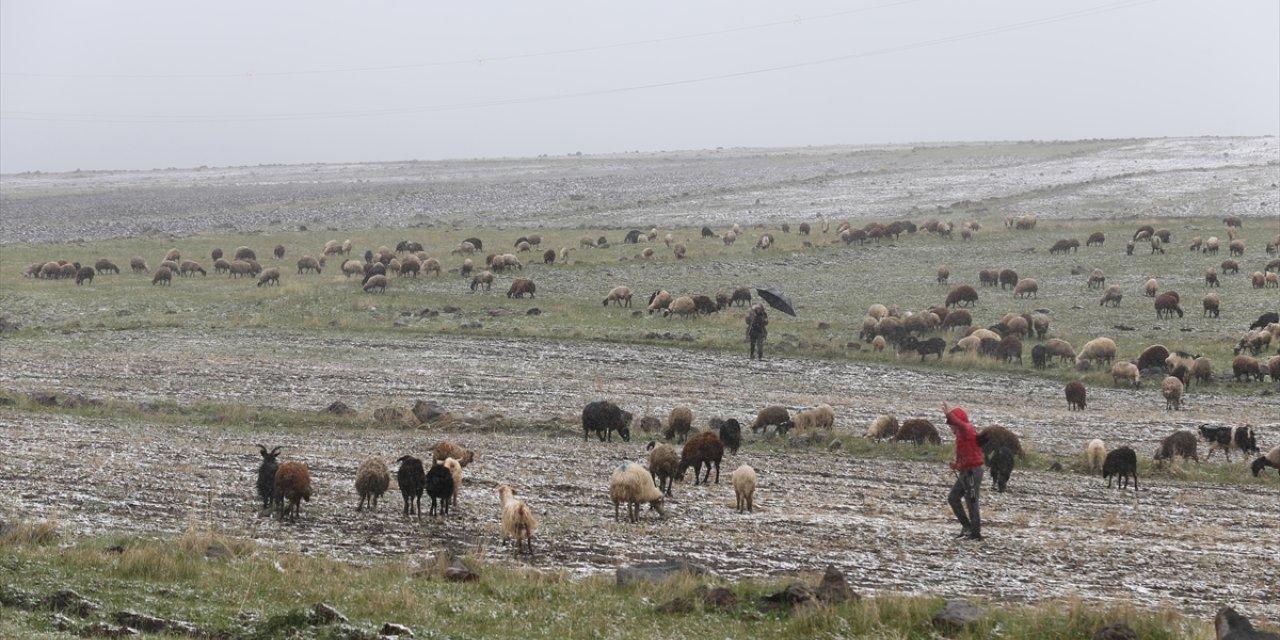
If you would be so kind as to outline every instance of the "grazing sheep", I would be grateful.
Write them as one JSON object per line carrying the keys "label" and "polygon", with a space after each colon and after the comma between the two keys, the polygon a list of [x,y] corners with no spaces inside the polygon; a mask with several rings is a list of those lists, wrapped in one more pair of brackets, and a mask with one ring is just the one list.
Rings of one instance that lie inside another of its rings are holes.
{"label": "grazing sheep", "polygon": [[659,310],[665,311],[673,300],[673,296],[665,290],[659,290],[650,295],[647,311],[651,314]]}
{"label": "grazing sheep", "polygon": [[633,463],[624,463],[617,468],[610,478],[610,497],[615,507],[615,521],[620,520],[620,505],[626,503],[628,511],[628,522],[638,523],[641,504],[647,504],[661,516],[665,515],[663,493],[656,487],[652,477],[643,466]]}
{"label": "grazing sheep", "polygon": [[1275,355],[1270,358],[1267,364],[1269,373],[1273,382],[1280,382],[1280,355]]}
{"label": "grazing sheep", "polygon": [[1184,384],[1182,380],[1175,376],[1167,376],[1161,384],[1161,392],[1166,401],[1166,410],[1180,410],[1182,397],[1184,389]]}
{"label": "grazing sheep", "polygon": [[958,327],[967,327],[972,325],[972,317],[969,311],[961,309],[951,311],[941,320],[940,330],[946,330]]}
{"label": "grazing sheep", "polygon": [[1017,285],[1021,281],[1016,271],[1009,269],[1001,269],[998,274],[998,279],[999,285],[1002,290],[1006,288],[1006,287],[1016,289]]}
{"label": "grazing sheep", "polygon": [[664,317],[670,317],[674,315],[678,315],[686,318],[691,317],[696,317],[697,313],[697,305],[691,296],[682,296],[671,301],[669,305],[664,311]]}
{"label": "grazing sheep", "polygon": [[91,284],[96,274],[94,268],[87,266],[81,266],[76,270],[75,279],[75,284],[78,286],[87,281]]}
{"label": "grazing sheep", "polygon": [[1192,432],[1184,430],[1179,430],[1161,440],[1160,444],[1152,458],[1158,462],[1170,460],[1175,456],[1193,460],[1198,463],[1197,440]]}
{"label": "grazing sheep", "polygon": [[464,255],[468,256],[472,255],[476,252],[477,248],[472,242],[462,241],[455,248],[450,251],[451,255]]}
{"label": "grazing sheep", "polygon": [[1047,366],[1050,355],[1046,346],[1042,345],[1034,345],[1031,352],[1032,355],[1033,367],[1043,369]]}
{"label": "grazing sheep", "polygon": [[1179,296],[1173,291],[1160,294],[1156,299],[1154,305],[1158,318],[1172,318],[1172,314],[1176,312],[1179,318],[1183,317],[1184,313],[1179,304]]}
{"label": "grazing sheep", "polygon": [[534,531],[538,525],[538,521],[524,501],[514,498],[515,490],[511,485],[503,484],[497,488],[500,501],[502,516],[502,532],[504,542],[511,539],[515,540],[516,546],[515,553],[519,554],[523,550],[531,556],[533,552],[531,539]]}
{"label": "grazing sheep", "polygon": [[[161,262],[160,267],[168,269],[175,274],[179,274],[179,264],[175,261],[166,260]],[[74,269],[73,272],[74,275]]]}
{"label": "grazing sheep", "polygon": [[452,492],[449,498],[450,505],[456,508],[458,494],[463,482],[463,474],[462,467],[459,461],[453,458],[446,458],[442,464],[449,471],[452,478]]}
{"label": "grazing sheep", "polygon": [[762,431],[767,432],[769,426],[774,426],[776,431],[781,432],[783,424],[792,425],[791,417],[786,408],[780,405],[770,405],[761,410],[750,427],[753,433],[758,433]]}
{"label": "grazing sheep", "polygon": [[934,444],[940,444],[941,440],[936,427],[929,421],[925,419],[910,419],[903,422],[901,427],[893,438],[895,442],[909,441],[919,445],[927,441]]}
{"label": "grazing sheep", "polygon": [[365,293],[370,293],[376,290],[377,292],[385,293],[388,282],[388,278],[384,275],[375,275],[368,278],[362,288]]}
{"label": "grazing sheep", "polygon": [[273,252],[274,256],[278,259],[282,259],[285,255],[286,251],[285,247],[281,244],[278,244],[274,247]]}
{"label": "grazing sheep", "polygon": [[679,468],[679,456],[674,447],[668,444],[658,444],[654,441],[650,441],[647,447],[649,451],[649,469],[659,489],[667,496],[672,496],[671,487]]}
{"label": "grazing sheep", "polygon": [[176,248],[172,248],[167,251],[163,259],[165,261],[172,261],[176,263],[181,260],[181,254]]}
{"label": "grazing sheep", "polygon": [[743,463],[731,475],[731,479],[734,486],[736,499],[736,508],[738,513],[753,512],[753,496],[757,483],[757,476],[753,468]]}
{"label": "grazing sheep", "polygon": [[257,286],[263,286],[264,284],[279,285],[280,272],[278,268],[274,267],[270,267],[262,271],[257,281]]}
{"label": "grazing sheep", "polygon": [[109,271],[116,274],[120,274],[120,269],[111,260],[103,258],[105,259],[100,259],[95,262],[94,268],[98,274],[104,274]]}
{"label": "grazing sheep", "polygon": [[215,261],[221,258],[223,258],[224,254],[223,250],[220,248],[214,248],[211,252],[211,260]]}
{"label": "grazing sheep", "polygon": [[404,455],[396,461],[400,464],[396,474],[397,481],[404,501],[403,516],[415,515],[421,517],[420,508],[421,498],[425,489],[426,475],[423,461],[410,455]]}
{"label": "grazing sheep", "polygon": [[425,491],[431,499],[431,504],[428,515],[434,516],[438,514],[442,517],[447,517],[455,489],[453,473],[443,464],[432,464],[425,474]]}
{"label": "grazing sheep", "polygon": [[1141,353],[1136,363],[1140,371],[1159,370],[1166,370],[1175,366],[1168,362],[1171,355],[1170,351],[1163,345],[1157,344],[1148,347]]}
{"label": "grazing sheep", "polygon": [[673,247],[673,254],[676,259],[682,259],[685,257],[687,249],[683,242],[676,242]]}
{"label": "grazing sheep", "polygon": [[1144,296],[1155,298],[1159,287],[1158,281],[1154,278],[1149,278],[1144,286]]}
{"label": "grazing sheep", "polygon": [[233,260],[241,260],[243,261],[256,260],[256,255],[253,250],[245,246],[240,246],[235,251],[233,255]]}
{"label": "grazing sheep", "polygon": [[1239,274],[1239,263],[1232,259],[1226,259],[1220,265],[1221,271],[1224,275],[1230,273],[1234,275]]}
{"label": "grazing sheep", "polygon": [[1086,243],[1086,247],[1096,246],[1103,246],[1105,242],[1105,234],[1102,232],[1093,232],[1088,237]]}
{"label": "grazing sheep", "polygon": [[258,445],[262,459],[258,472],[257,489],[258,494],[262,501],[264,510],[270,507],[274,496],[275,476],[280,465],[277,460],[281,447],[278,446],[269,451],[262,445]]}
{"label": "grazing sheep", "polygon": [[1117,347],[1113,339],[1100,337],[1087,342],[1082,348],[1076,358],[1077,369],[1083,365],[1091,365],[1096,361],[1104,365],[1111,364],[1115,357]]}
{"label": "grazing sheep", "polygon": [[679,406],[672,409],[669,415],[667,426],[663,431],[664,438],[669,439],[676,437],[680,443],[685,442],[690,432],[693,420],[692,410],[686,406]]}
{"label": "grazing sheep", "polygon": [[1008,481],[1015,465],[1013,453],[1006,446],[1000,446],[985,457],[985,462],[990,471],[994,488],[1001,493],[1005,492]]}
{"label": "grazing sheep", "polygon": [[178,270],[179,276],[191,276],[198,272],[202,276],[206,276],[207,273],[197,262],[189,260],[184,260],[179,265]]}
{"label": "grazing sheep", "polygon": [[149,270],[145,261],[143,258],[135,256],[130,259],[130,264],[131,268],[134,273],[149,273]]}
{"label": "grazing sheep", "polygon": [[1280,640],[1280,634],[1257,631],[1246,617],[1236,612],[1233,608],[1224,606],[1216,612],[1214,622],[1215,636],[1216,640]]}
{"label": "grazing sheep", "polygon": [[287,514],[291,522],[295,521],[300,512],[300,502],[305,500],[309,502],[313,493],[309,471],[304,462],[290,461],[283,464],[277,469],[274,480],[273,499],[277,510],[277,514],[282,520]]}
{"label": "grazing sheep", "polygon": [[360,498],[357,511],[362,511],[366,503],[372,508],[376,508],[378,501],[385,492],[389,486],[390,476],[387,465],[380,459],[375,457],[366,460],[358,467],[355,483],[355,487]]}
{"label": "grazing sheep", "polygon": [[544,264],[550,265],[555,263],[557,254],[554,249],[546,249],[543,254],[543,260]]}
{"label": "grazing sheep", "polygon": [[1274,323],[1280,323],[1280,313],[1274,312],[1267,312],[1260,315],[1249,327],[1249,329],[1260,329],[1265,328]]}
{"label": "grazing sheep", "polygon": [[1248,382],[1251,377],[1260,383],[1263,379],[1263,373],[1258,360],[1252,356],[1244,355],[1238,355],[1233,358],[1232,365],[1232,369],[1234,378],[1238,383],[1243,378],[1243,382]]}
{"label": "grazing sheep", "polygon": [[611,441],[611,435],[616,429],[623,441],[629,442],[630,436],[629,426],[634,416],[610,401],[595,401],[586,405],[582,412],[582,419],[585,441],[593,430],[601,441]]}
{"label": "grazing sheep", "polygon": [[1045,342],[1044,345],[1048,352],[1049,357],[1056,357],[1065,362],[1074,360],[1076,356],[1074,348],[1065,340],[1054,338]]}
{"label": "grazing sheep", "polygon": [[152,284],[153,286],[157,284],[171,285],[172,279],[172,271],[166,267],[160,267],[153,276]]}
{"label": "grazing sheep", "polygon": [[442,463],[449,458],[453,458],[459,462],[460,466],[464,468],[474,461],[475,455],[473,451],[464,448],[450,441],[441,441],[432,447],[431,451],[433,463]]}
{"label": "grazing sheep", "polygon": [[1087,288],[1091,289],[1096,288],[1102,288],[1105,284],[1106,279],[1103,270],[1095,268],[1090,275],[1087,282]]}
{"label": "grazing sheep", "polygon": [[873,351],[878,352],[883,351],[886,346],[886,339],[882,336],[875,336],[872,340],[871,344],[872,344]]}
{"label": "grazing sheep", "polygon": [[603,306],[607,307],[611,301],[618,307],[631,307],[632,293],[629,287],[623,286],[617,286],[610,290],[603,302]]}
{"label": "grazing sheep", "polygon": [[978,274],[980,286],[997,286],[999,282],[999,271],[983,269]]}
{"label": "grazing sheep", "polygon": [[494,277],[491,271],[486,270],[474,276],[471,281],[470,286],[470,290],[473,292],[477,291],[480,286],[483,286],[486,291],[490,290]]}
{"label": "grazing sheep", "polygon": [[1086,409],[1086,390],[1083,384],[1078,381],[1070,381],[1065,387],[1065,393],[1069,410],[1082,410]]}
{"label": "grazing sheep", "polygon": [[1259,476],[1264,468],[1269,467],[1280,469],[1280,445],[1277,445],[1268,451],[1265,455],[1255,459],[1251,465],[1251,472],[1254,477]]}
{"label": "grazing sheep", "polygon": [[1140,380],[1140,369],[1136,364],[1122,361],[1114,364],[1111,369],[1111,373],[1114,386],[1129,385],[1135,389],[1139,388]]}
{"label": "grazing sheep", "polygon": [[997,425],[990,425],[978,432],[976,438],[979,447],[983,449],[984,454],[989,454],[1002,447],[1006,448],[1014,455],[1025,458],[1025,452],[1018,436],[1005,427]]}
{"label": "grazing sheep", "polygon": [[1137,459],[1136,452],[1128,446],[1121,446],[1107,454],[1102,466],[1102,475],[1108,482],[1108,490],[1112,485],[1112,477],[1116,478],[1117,488],[1122,490],[1127,488],[1128,480],[1132,476],[1135,492],[1139,490],[1137,471]]}
{"label": "grazing sheep", "polygon": [[1107,454],[1104,443],[1101,439],[1093,439],[1087,445],[1085,451],[1085,455],[1089,469],[1095,472],[1100,471],[1103,466],[1105,458]]}
{"label": "grazing sheep", "polygon": [[1164,255],[1165,251],[1163,245],[1164,243],[1160,236],[1154,236],[1150,238],[1151,254],[1159,253]]}
{"label": "grazing sheep", "polygon": [[1113,306],[1118,307],[1123,297],[1123,293],[1119,285],[1112,285],[1108,287],[1100,301],[1100,306],[1105,306],[1109,303]]}
{"label": "grazing sheep", "polygon": [[506,295],[509,298],[522,298],[526,295],[532,298],[535,297],[536,285],[532,280],[521,278],[513,281]]}
{"label": "grazing sheep", "polygon": [[951,290],[948,294],[945,301],[945,306],[949,308],[955,306],[974,306],[978,300],[978,294],[970,285],[961,285]]}
{"label": "grazing sheep", "polygon": [[1215,293],[1209,293],[1204,296],[1202,300],[1203,311],[1202,316],[1211,316],[1215,318],[1220,317],[1220,297]]}
{"label": "grazing sheep", "polygon": [[1245,244],[1242,240],[1236,239],[1229,242],[1229,255],[1235,257],[1242,256],[1245,251]]}
{"label": "grazing sheep", "polygon": [[1212,376],[1212,363],[1207,357],[1201,356],[1195,359],[1190,369],[1191,376],[1201,383],[1206,383],[1210,381]]}
{"label": "grazing sheep", "polygon": [[[695,471],[695,484],[705,484],[710,478],[712,465],[715,465],[715,483],[718,484],[719,470],[720,464],[723,458],[724,446],[716,432],[704,431],[694,436],[687,441],[682,449],[680,462],[676,475],[682,479],[688,468],[693,467]],[[706,475],[699,480],[704,463],[706,467]]]}
{"label": "grazing sheep", "polygon": [[341,266],[342,273],[348,278],[354,275],[363,275],[363,265],[359,260],[353,259],[344,262]]}
{"label": "grazing sheep", "polygon": [[1216,269],[1212,267],[1205,272],[1205,281],[1206,287],[1215,287],[1220,285]]}
{"label": "grazing sheep", "polygon": [[950,272],[946,267],[942,267],[937,270],[936,275],[936,280],[938,284],[947,284],[949,279]]}
{"label": "grazing sheep", "polygon": [[805,432],[820,430],[831,430],[834,426],[834,410],[829,404],[821,404],[816,407],[802,411],[794,417],[794,426],[798,431]]}
{"label": "grazing sheep", "polygon": [[864,437],[880,440],[894,437],[897,433],[899,429],[899,425],[895,416],[889,415],[880,415],[871,422]]}
{"label": "grazing sheep", "polygon": [[718,432],[721,440],[724,445],[731,453],[736,455],[741,445],[741,425],[736,419],[730,418],[720,424]]}

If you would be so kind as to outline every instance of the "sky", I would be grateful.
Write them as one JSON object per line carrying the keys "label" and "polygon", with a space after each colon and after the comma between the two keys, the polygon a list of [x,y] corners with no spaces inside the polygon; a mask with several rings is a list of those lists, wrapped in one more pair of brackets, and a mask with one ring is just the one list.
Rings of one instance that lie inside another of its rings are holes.
{"label": "sky", "polygon": [[1280,3],[1273,0],[826,0],[710,0],[632,3],[567,0],[451,2],[335,1],[0,0],[0,172],[53,171],[451,159],[749,147],[1181,136],[1280,135]]}

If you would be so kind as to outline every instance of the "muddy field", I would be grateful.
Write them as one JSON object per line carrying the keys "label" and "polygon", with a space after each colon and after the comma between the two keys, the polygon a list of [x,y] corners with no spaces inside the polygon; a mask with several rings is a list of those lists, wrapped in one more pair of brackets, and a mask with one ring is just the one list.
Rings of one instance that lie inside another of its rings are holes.
{"label": "muddy field", "polygon": [[[380,338],[341,340],[241,331],[191,341],[158,331],[102,333],[90,350],[6,342],[0,388],[21,391],[73,392],[99,398],[235,402],[316,410],[338,398],[364,413],[425,398],[480,424],[495,416],[517,417],[550,426],[511,434],[482,426],[458,431],[383,429],[323,433],[278,432],[270,425],[224,430],[159,426],[131,421],[0,413],[1,511],[54,520],[74,533],[178,533],[191,526],[209,527],[276,546],[359,560],[393,557],[416,563],[442,547],[506,559],[498,537],[497,483],[515,483],[543,521],[531,566],[585,573],[608,571],[620,564],[672,556],[689,557],[723,576],[774,575],[838,565],[863,589],[983,596],[996,600],[1033,600],[1074,595],[1090,600],[1129,599],[1142,606],[1170,605],[1206,616],[1221,602],[1233,602],[1262,618],[1280,616],[1280,589],[1273,577],[1280,555],[1274,515],[1280,512],[1280,484],[1209,485],[1144,477],[1140,493],[1108,490],[1098,477],[1019,468],[1007,494],[983,492],[986,543],[953,542],[955,526],[944,501],[951,474],[939,465],[750,441],[737,455],[727,456],[719,486],[677,485],[669,520],[647,513],[641,525],[615,523],[605,487],[614,465],[644,458],[643,434],[626,443],[583,442],[573,423],[584,402],[607,396],[638,413],[664,415],[675,404],[688,403],[700,425],[711,416],[747,418],[766,402],[798,407],[825,401],[836,407],[838,438],[855,438],[876,413],[937,418],[940,400],[963,404],[980,425],[999,422],[1024,435],[1028,446],[1043,453],[1074,455],[1090,437],[1133,446],[1146,456],[1170,430],[1223,421],[1255,423],[1264,448],[1280,442],[1280,395],[1192,395],[1186,412],[1167,413],[1155,390],[1094,390],[1089,412],[1067,414],[1057,383],[999,376],[964,375],[781,358],[754,364],[734,355],[627,346],[448,337]],[[405,520],[394,487],[377,513],[355,514],[354,470],[367,455],[390,461],[406,453],[424,454],[439,439],[453,439],[478,451],[456,513],[448,519]],[[294,526],[257,516],[253,499],[257,443],[284,446],[285,457],[309,464],[319,493]],[[727,474],[744,462],[762,473],[755,515],[737,515]],[[217,358],[196,356],[216,344]]]}

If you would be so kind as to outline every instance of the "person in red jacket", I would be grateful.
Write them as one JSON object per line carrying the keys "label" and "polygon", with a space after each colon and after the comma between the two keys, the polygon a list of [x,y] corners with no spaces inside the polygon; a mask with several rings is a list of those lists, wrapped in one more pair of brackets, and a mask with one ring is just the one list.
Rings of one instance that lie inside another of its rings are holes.
{"label": "person in red jacket", "polygon": [[[948,501],[963,529],[957,537],[978,540],[982,540],[979,510],[979,492],[983,477],[983,452],[977,442],[977,435],[964,410],[959,407],[952,409],[944,402],[942,406],[947,422],[955,436],[956,446],[956,460],[950,465],[957,477],[948,497]],[[967,505],[967,515],[962,499]]]}

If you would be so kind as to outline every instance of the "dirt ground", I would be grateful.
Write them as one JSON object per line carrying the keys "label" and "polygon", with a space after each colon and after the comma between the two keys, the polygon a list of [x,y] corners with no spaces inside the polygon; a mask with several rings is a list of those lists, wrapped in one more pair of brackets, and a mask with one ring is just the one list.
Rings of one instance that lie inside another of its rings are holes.
{"label": "dirt ground", "polygon": [[[1099,477],[1019,467],[1006,494],[983,491],[984,543],[958,542],[945,497],[952,476],[941,464],[864,458],[807,447],[764,446],[751,437],[738,455],[727,455],[718,485],[677,484],[667,520],[646,511],[640,524],[615,523],[607,494],[608,475],[622,461],[644,459],[645,436],[637,432],[630,443],[585,441],[572,426],[585,402],[606,397],[637,413],[663,416],[678,403],[692,406],[698,426],[714,416],[747,420],[766,403],[799,408],[826,401],[836,409],[838,438],[857,438],[877,413],[938,419],[941,400],[965,406],[979,426],[998,422],[1023,435],[1027,446],[1045,454],[1075,455],[1091,437],[1133,446],[1146,457],[1166,433],[1204,423],[1254,424],[1264,449],[1280,442],[1280,395],[1190,394],[1186,412],[1167,413],[1157,390],[1091,389],[1089,411],[1068,413],[1057,383],[1033,379],[843,364],[787,358],[751,363],[740,354],[701,353],[650,347],[415,335],[342,339],[248,331],[190,337],[174,329],[86,333],[64,342],[52,337],[4,341],[0,390],[46,391],[125,400],[217,401],[316,410],[340,399],[365,414],[385,405],[406,409],[421,398],[480,423],[496,415],[564,426],[509,434],[488,427],[453,431],[392,429],[301,433],[264,425],[224,430],[0,411],[0,514],[57,520],[63,530],[78,534],[178,533],[192,526],[208,527],[282,548],[352,559],[402,558],[415,563],[443,547],[511,562],[498,534],[497,483],[514,483],[542,520],[530,566],[584,574],[609,571],[618,565],[671,556],[687,557],[726,577],[794,574],[836,564],[859,590],[982,596],[993,600],[1032,601],[1073,595],[1092,601],[1130,600],[1142,607],[1170,606],[1205,616],[1227,601],[1258,619],[1280,619],[1279,483],[1216,485],[1143,478],[1141,492],[1109,490]],[[404,519],[394,486],[376,513],[355,513],[354,470],[365,457],[423,456],[441,438],[459,442],[477,451],[456,511],[447,519]],[[258,516],[254,500],[258,443],[283,446],[284,458],[308,463],[318,492],[296,525]],[[761,473],[755,514],[738,515],[728,475],[743,462]]]}

